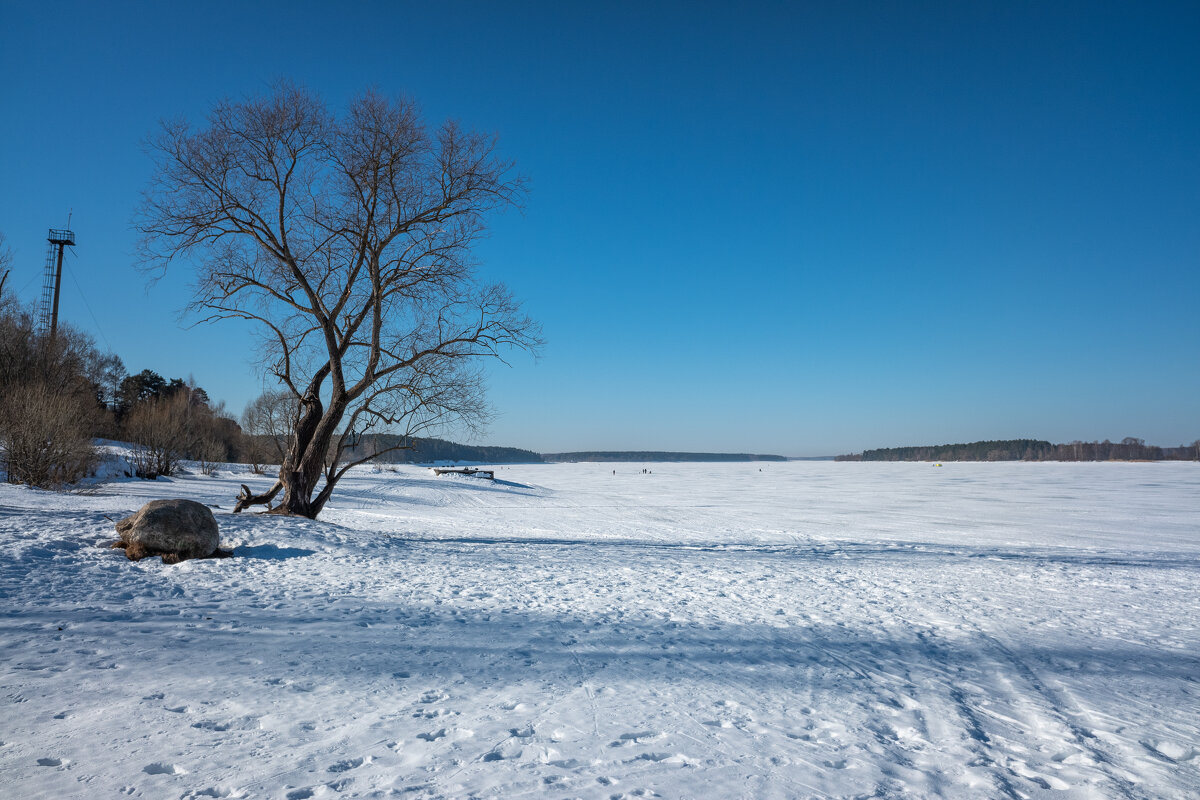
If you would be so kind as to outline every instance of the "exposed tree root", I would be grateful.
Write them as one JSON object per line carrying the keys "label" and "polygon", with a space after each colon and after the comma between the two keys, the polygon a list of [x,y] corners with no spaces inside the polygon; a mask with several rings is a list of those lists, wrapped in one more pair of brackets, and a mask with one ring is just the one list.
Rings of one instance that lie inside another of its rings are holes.
{"label": "exposed tree root", "polygon": [[253,505],[268,505],[268,511],[271,511],[269,504],[283,487],[282,481],[276,481],[273,487],[265,493],[258,495],[253,495],[247,485],[241,484],[242,493],[238,495],[237,503],[234,509],[233,513],[238,513],[247,508]]}

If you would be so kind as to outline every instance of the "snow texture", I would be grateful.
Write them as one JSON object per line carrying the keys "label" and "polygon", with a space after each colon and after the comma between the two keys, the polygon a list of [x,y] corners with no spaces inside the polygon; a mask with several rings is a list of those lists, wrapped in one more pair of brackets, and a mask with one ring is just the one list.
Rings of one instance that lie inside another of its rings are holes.
{"label": "snow texture", "polygon": [[[0,795],[25,799],[71,797],[232,798],[700,797],[1189,798],[1200,788],[1200,464],[883,464],[818,462],[754,464],[566,464],[499,467],[496,482],[409,467],[354,470],[319,522],[230,513],[240,482],[265,490],[271,479],[230,466],[219,475],[153,482],[116,480],[86,493],[58,494],[0,485]],[[164,495],[214,504],[223,543],[236,557],[167,566],[96,546],[114,539],[113,522]]]}

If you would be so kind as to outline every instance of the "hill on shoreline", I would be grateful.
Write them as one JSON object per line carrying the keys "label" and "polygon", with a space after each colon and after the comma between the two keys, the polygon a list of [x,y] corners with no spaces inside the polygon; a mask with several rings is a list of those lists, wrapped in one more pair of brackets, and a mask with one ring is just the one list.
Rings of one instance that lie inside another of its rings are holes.
{"label": "hill on shoreline", "polygon": [[698,453],[659,451],[583,451],[579,452],[555,453],[541,454],[546,462],[725,462],[786,461],[787,457],[770,454]]}
{"label": "hill on shoreline", "polygon": [[[365,437],[346,454],[351,458],[360,458],[371,452],[380,452],[378,463],[403,463],[464,462],[494,464],[517,464],[559,462],[753,462],[757,461],[786,462],[788,457],[772,454],[680,452],[672,451],[583,451],[556,453],[538,453],[520,448],[466,445],[435,438],[406,438],[391,434],[378,434]],[[389,450],[399,445],[408,445],[405,449]]]}
{"label": "hill on shoreline", "polygon": [[[466,445],[435,438],[406,438],[389,434],[368,436],[348,454],[359,459],[372,450],[383,453],[376,460],[381,463],[419,464],[437,462],[465,462],[495,464],[514,464],[543,463],[543,457],[532,451],[511,447]],[[408,449],[383,451],[401,444],[409,445]]]}

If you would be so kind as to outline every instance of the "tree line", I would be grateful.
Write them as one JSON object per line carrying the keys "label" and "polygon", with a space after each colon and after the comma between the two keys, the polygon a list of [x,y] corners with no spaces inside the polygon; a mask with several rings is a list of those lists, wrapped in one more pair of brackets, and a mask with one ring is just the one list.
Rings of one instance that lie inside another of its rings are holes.
{"label": "tree line", "polygon": [[128,375],[120,356],[100,350],[90,336],[63,322],[53,337],[41,329],[35,307],[22,305],[9,294],[0,294],[0,459],[8,481],[47,488],[73,483],[93,473],[101,458],[94,439],[118,439],[131,443],[129,475],[150,478],[178,473],[182,460],[195,460],[204,472],[211,472],[219,462],[237,461],[244,455],[245,443],[242,429],[220,402],[214,403],[203,388],[183,378],[167,379],[150,369]]}
{"label": "tree line", "polygon": [[386,463],[427,463],[441,461],[475,462],[490,464],[516,464],[543,463],[543,457],[536,452],[512,447],[465,445],[437,438],[421,437],[405,437],[394,434],[374,434],[360,437],[347,452],[349,458],[358,459],[373,453],[379,454],[375,460]]}
{"label": "tree line", "polygon": [[698,453],[659,451],[583,451],[563,453],[546,454],[542,457],[547,461],[556,462],[740,462],[763,461],[787,461],[785,456],[762,454],[714,453]]}
{"label": "tree line", "polygon": [[[9,482],[47,488],[67,485],[93,474],[101,458],[95,439],[117,440],[131,444],[126,475],[148,479],[179,474],[185,461],[193,461],[202,473],[212,474],[221,462],[245,463],[258,473],[283,462],[293,441],[298,404],[288,391],[266,391],[248,405],[239,420],[192,379],[166,378],[149,368],[129,375],[120,356],[99,350],[92,337],[63,322],[53,339],[39,328],[36,307],[20,305],[13,297],[0,293],[0,466]],[[407,437],[393,434],[373,434],[354,437],[345,449],[345,457],[358,461],[372,458],[389,463],[414,463],[444,460],[495,463],[541,463],[540,454],[516,448],[464,445],[440,439]]]}
{"label": "tree line", "polygon": [[[0,294],[0,466],[9,482],[47,488],[69,485],[93,474],[101,458],[95,439],[117,440],[131,444],[126,475],[148,479],[179,474],[185,461],[194,462],[201,472],[211,475],[221,462],[246,463],[259,473],[283,463],[293,442],[299,404],[288,391],[266,391],[248,405],[239,420],[192,379],[167,378],[148,368],[129,375],[120,356],[99,350],[92,337],[63,322],[52,340],[39,326],[36,307],[22,305],[9,295]],[[420,438],[389,434],[372,434],[353,437],[344,449],[344,457],[357,461],[373,459],[389,463],[417,463],[443,460],[494,463],[541,463],[540,454],[518,448],[464,445],[435,438]]]}
{"label": "tree line", "polygon": [[[126,475],[148,479],[179,474],[185,461],[194,462],[200,471],[210,475],[221,462],[246,463],[259,473],[283,463],[292,444],[300,403],[286,390],[266,391],[247,406],[239,420],[192,379],[167,378],[148,368],[129,375],[120,356],[99,350],[93,338],[68,323],[60,323],[53,339],[40,326],[37,306],[22,304],[0,285],[0,467],[7,481],[48,489],[72,484],[94,473],[102,458],[96,439],[117,440],[131,444]],[[390,463],[417,463],[443,460],[494,463],[540,463],[539,454],[516,448],[464,445],[440,439],[386,434],[352,436],[344,450],[344,457],[356,461],[373,459]],[[6,267],[7,250],[0,249],[0,267]]]}
{"label": "tree line", "polygon": [[1117,444],[1108,440],[1088,442],[1079,441],[1057,444],[1042,440],[1027,439],[982,441],[978,442],[865,450],[861,453],[836,456],[837,461],[1112,461],[1200,460],[1200,440],[1174,447],[1148,446],[1143,438],[1127,437]]}

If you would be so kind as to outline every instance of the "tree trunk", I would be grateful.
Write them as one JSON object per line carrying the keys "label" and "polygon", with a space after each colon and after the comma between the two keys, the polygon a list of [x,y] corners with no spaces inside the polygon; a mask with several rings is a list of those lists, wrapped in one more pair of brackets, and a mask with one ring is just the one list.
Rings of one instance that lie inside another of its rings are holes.
{"label": "tree trunk", "polygon": [[326,472],[325,468],[331,442],[345,413],[347,402],[343,399],[333,400],[328,408],[310,394],[304,402],[305,410],[300,419],[290,448],[281,467],[279,479],[283,486],[284,496],[274,512],[316,519],[331,494],[327,491],[318,492],[318,486]]}

